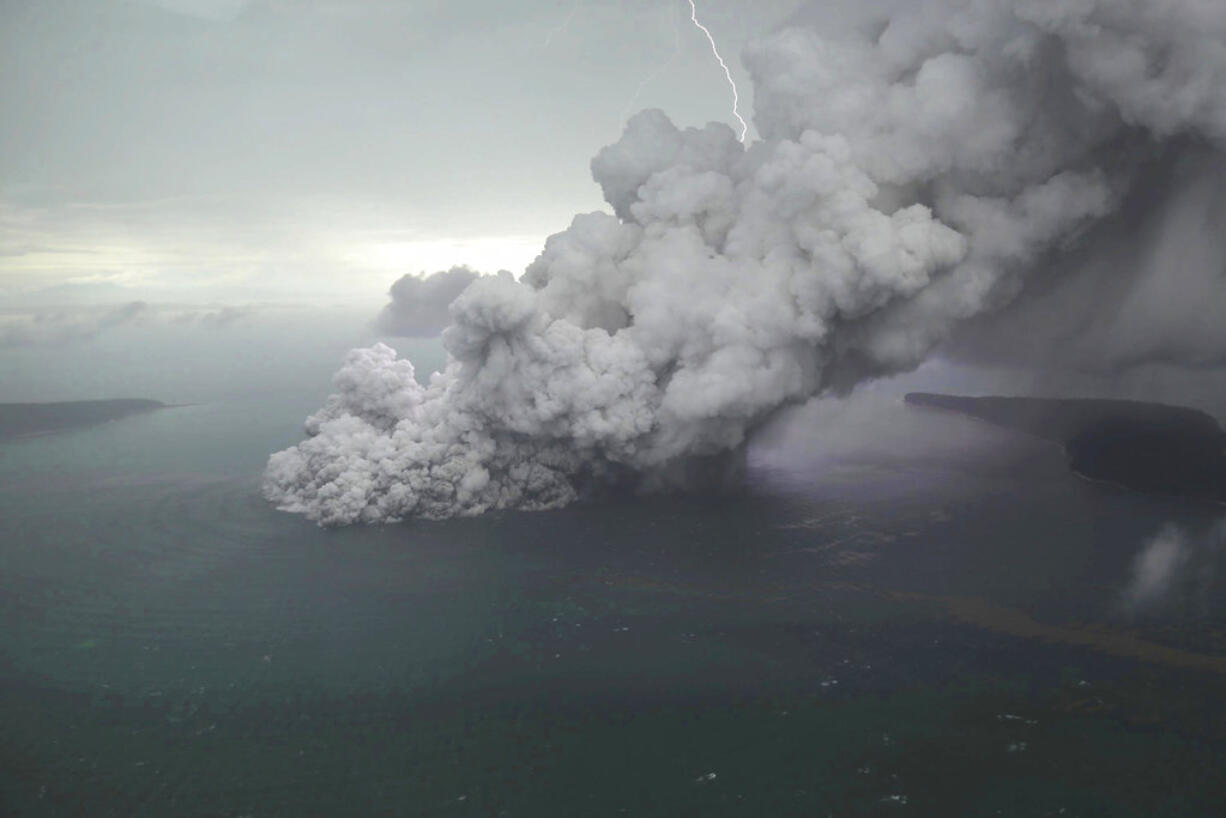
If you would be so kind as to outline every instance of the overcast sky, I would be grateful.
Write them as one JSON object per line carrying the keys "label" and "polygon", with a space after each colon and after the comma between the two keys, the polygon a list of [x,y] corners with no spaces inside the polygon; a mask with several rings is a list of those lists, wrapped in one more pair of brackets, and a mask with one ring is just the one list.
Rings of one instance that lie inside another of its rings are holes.
{"label": "overcast sky", "polygon": [[[59,301],[122,300],[237,302],[260,300],[380,301],[398,275],[466,263],[482,270],[521,269],[538,251],[545,236],[564,228],[573,214],[604,207],[587,166],[596,149],[617,139],[627,114],[644,107],[663,107],[679,125],[731,120],[731,93],[702,33],[691,25],[689,0],[126,0],[0,0],[0,297],[12,305]],[[698,0],[699,16],[716,37],[742,92],[742,110],[749,119],[753,101],[738,55],[748,40],[778,25],[800,3],[795,0]]]}

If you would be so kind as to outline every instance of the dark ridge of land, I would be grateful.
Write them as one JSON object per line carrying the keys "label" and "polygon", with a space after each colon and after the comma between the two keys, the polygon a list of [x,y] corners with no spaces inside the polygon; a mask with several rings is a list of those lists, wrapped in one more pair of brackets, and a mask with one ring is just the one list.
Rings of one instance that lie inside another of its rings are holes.
{"label": "dark ridge of land", "polygon": [[1144,492],[1226,502],[1226,434],[1211,415],[1191,408],[1144,402],[1100,399],[1059,399],[955,396],[929,393],[908,393],[904,399],[908,405],[952,411],[1060,443],[1064,448],[1071,470],[1088,479],[1105,481]]}
{"label": "dark ridge of land", "polygon": [[0,440],[32,436],[97,424],[134,414],[167,408],[166,404],[159,401],[143,399],[118,399],[43,403],[0,403]]}

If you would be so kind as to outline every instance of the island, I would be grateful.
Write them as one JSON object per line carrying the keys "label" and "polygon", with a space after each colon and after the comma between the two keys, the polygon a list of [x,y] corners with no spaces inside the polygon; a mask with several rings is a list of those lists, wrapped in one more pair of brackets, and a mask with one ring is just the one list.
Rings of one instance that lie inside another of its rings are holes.
{"label": "island", "polygon": [[1213,416],[1192,408],[1134,401],[1099,399],[1058,399],[1003,397],[967,397],[927,393],[908,393],[904,399],[907,405],[959,413],[999,426],[1047,439],[1062,445],[1072,471],[1087,479],[1108,482],[1138,491],[1226,503],[1226,434]]}
{"label": "island", "polygon": [[134,414],[148,412],[169,407],[160,401],[144,399],[116,399],[42,403],[0,403],[0,440],[19,438],[44,434],[101,423]]}

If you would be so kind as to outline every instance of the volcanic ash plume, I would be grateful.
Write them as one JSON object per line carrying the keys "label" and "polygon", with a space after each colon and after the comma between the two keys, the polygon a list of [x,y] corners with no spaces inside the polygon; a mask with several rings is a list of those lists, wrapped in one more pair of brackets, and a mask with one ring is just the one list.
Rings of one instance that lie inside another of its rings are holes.
{"label": "volcanic ash plume", "polygon": [[750,49],[744,59],[754,80],[759,141],[746,148],[726,125],[680,130],[659,110],[636,114],[617,143],[599,152],[591,169],[614,213],[586,213],[553,237],[519,281],[507,274],[478,278],[451,304],[451,326],[442,334],[450,363],[423,387],[409,364],[384,345],[352,352],[336,378],[337,393],[307,423],[308,440],[269,459],[264,492],[280,507],[329,525],[472,514],[500,508],[541,509],[567,504],[589,485],[632,477],[649,484],[664,481],[694,458],[733,450],[772,411],[826,389],[845,390],[867,377],[914,367],[963,320],[1009,303],[1035,268],[1068,250],[1086,228],[1116,209],[1140,171],[1168,146],[1192,140],[1219,146],[1226,135],[1226,9],[1216,0],[967,0],[908,4],[903,12],[832,39],[811,27],[786,28]]}

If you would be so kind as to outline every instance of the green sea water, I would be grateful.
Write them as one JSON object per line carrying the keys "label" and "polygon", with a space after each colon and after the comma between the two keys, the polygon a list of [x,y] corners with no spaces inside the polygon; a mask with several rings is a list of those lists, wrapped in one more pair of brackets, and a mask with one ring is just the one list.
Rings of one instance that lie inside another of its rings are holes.
{"label": "green sea water", "polygon": [[[752,458],[746,490],[734,496],[625,498],[542,513],[501,513],[473,519],[326,530],[266,506],[257,489],[266,454],[293,443],[317,399],[262,395],[177,408],[0,447],[0,816],[1161,816],[1217,816],[1226,804],[1226,618],[1216,510],[1089,485],[1069,476],[1057,454],[1035,444],[994,460],[902,460],[783,469]],[[1170,524],[1182,532],[1180,550],[1160,592],[1137,596],[1138,555]]]}

